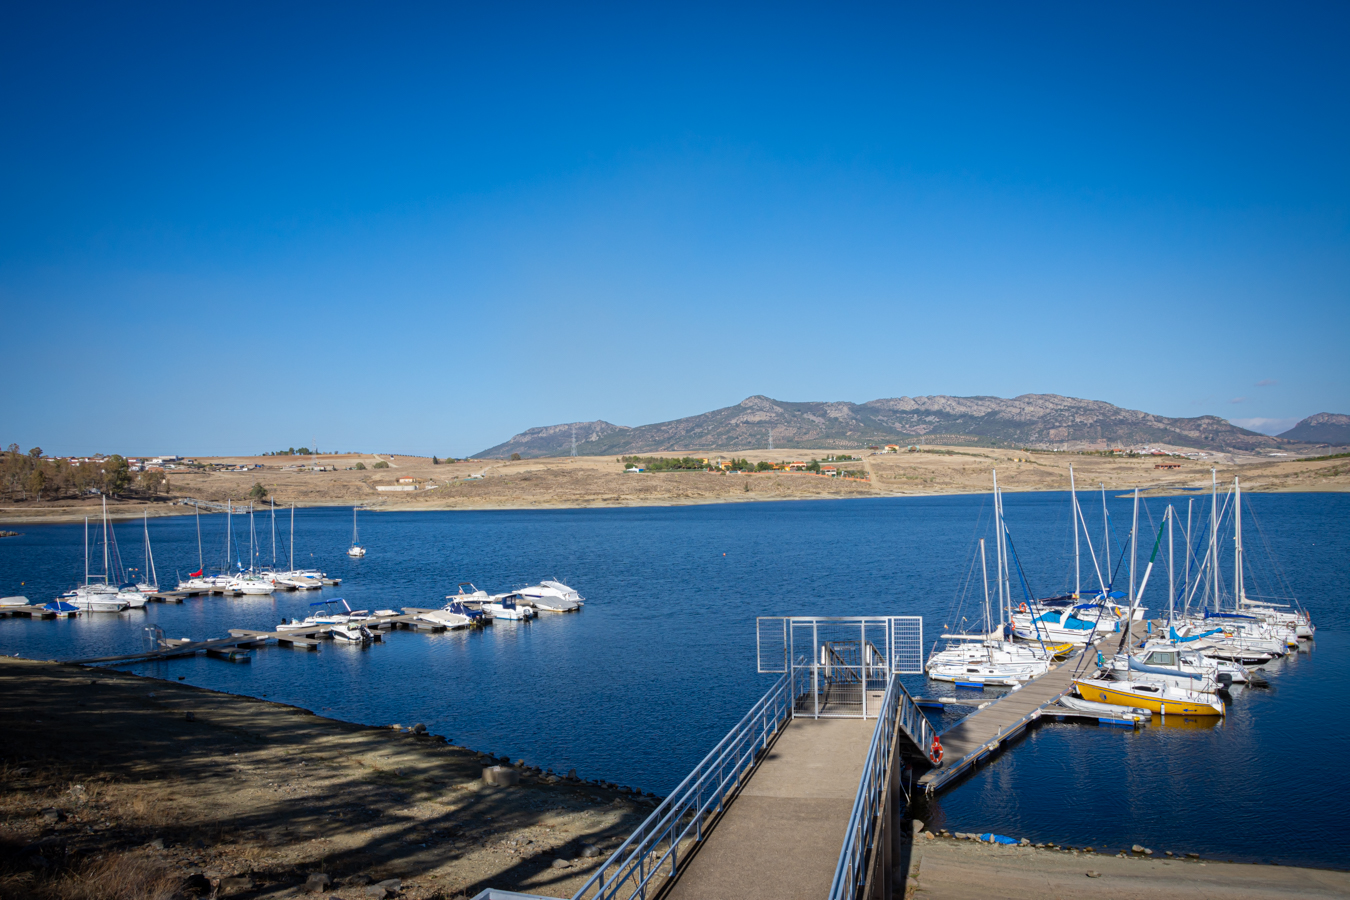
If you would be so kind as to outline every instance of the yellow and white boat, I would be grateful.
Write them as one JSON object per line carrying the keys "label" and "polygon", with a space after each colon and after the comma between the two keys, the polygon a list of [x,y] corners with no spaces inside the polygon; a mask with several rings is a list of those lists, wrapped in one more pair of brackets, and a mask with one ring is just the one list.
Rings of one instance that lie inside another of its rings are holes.
{"label": "yellow and white boat", "polygon": [[1121,706],[1145,708],[1163,715],[1198,716],[1225,716],[1225,707],[1216,694],[1185,689],[1159,681],[1142,680],[1114,681],[1095,679],[1075,680],[1075,689],[1079,696],[1087,700]]}

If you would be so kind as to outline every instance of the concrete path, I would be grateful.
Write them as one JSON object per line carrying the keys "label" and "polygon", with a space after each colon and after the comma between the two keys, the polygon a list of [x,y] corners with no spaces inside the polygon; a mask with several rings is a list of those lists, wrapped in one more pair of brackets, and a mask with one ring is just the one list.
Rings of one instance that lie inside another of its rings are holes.
{"label": "concrete path", "polygon": [[841,849],[876,719],[793,719],[739,795],[735,798],[666,895],[671,900],[818,900],[828,894]]}

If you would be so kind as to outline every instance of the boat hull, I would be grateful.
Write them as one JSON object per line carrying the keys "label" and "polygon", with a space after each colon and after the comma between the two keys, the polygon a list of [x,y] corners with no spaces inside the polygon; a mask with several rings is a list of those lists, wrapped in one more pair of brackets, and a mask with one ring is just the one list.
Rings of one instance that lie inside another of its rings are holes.
{"label": "boat hull", "polygon": [[1127,681],[1116,688],[1110,683],[1095,681],[1079,681],[1074,683],[1078,693],[1083,699],[1118,706],[1142,708],[1165,715],[1200,716],[1211,716],[1220,717],[1224,715],[1224,707],[1221,701],[1180,700],[1161,696],[1149,696],[1129,689]]}

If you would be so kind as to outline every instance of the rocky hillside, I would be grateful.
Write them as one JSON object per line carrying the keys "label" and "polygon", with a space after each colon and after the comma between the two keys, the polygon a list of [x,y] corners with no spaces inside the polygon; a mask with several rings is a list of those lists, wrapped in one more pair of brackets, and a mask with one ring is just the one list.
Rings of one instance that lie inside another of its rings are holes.
{"label": "rocky hillside", "polygon": [[[703,449],[729,451],[767,448],[772,430],[773,446],[787,448],[852,449],[884,443],[960,443],[1002,446],[1101,448],[1155,444],[1211,450],[1246,451],[1289,446],[1285,437],[1271,437],[1240,428],[1219,417],[1170,418],[1114,406],[1108,403],[1039,393],[1012,398],[935,396],[882,399],[860,404],[845,402],[786,402],[755,395],[737,405],[673,421],[628,428],[603,422],[577,423],[577,453],[584,455],[612,455]],[[517,452],[526,457],[565,455],[570,452],[571,424],[532,429],[477,455],[501,458]]]}
{"label": "rocky hillside", "polygon": [[1346,446],[1350,444],[1350,416],[1330,413],[1319,413],[1304,419],[1288,431],[1282,433],[1280,437],[1288,440]]}
{"label": "rocky hillside", "polygon": [[555,457],[570,455],[574,433],[577,444],[577,454],[594,455],[592,451],[582,447],[594,447],[596,441],[615,432],[626,432],[632,429],[600,420],[590,422],[567,423],[559,425],[531,428],[507,441],[474,455],[481,458],[508,458],[514,453],[518,453],[524,458]]}

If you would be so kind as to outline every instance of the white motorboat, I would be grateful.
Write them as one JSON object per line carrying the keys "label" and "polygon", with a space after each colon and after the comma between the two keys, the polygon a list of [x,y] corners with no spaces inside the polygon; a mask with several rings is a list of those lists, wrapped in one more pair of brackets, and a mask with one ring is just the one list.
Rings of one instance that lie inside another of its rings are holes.
{"label": "white motorboat", "polygon": [[1036,614],[1031,612],[1014,614],[1012,619],[1016,636],[1029,641],[1044,641],[1048,643],[1062,643],[1085,644],[1107,634],[1118,631],[1118,622],[1114,619],[1080,617],[1075,611],[1052,609]]}
{"label": "white motorboat", "polygon": [[987,686],[1015,686],[1035,676],[1018,670],[983,664],[958,664],[956,665],[941,665],[930,667],[926,674],[929,679],[937,681],[951,682],[958,685]]}
{"label": "white motorboat", "polygon": [[25,606],[29,605],[29,601],[27,597],[23,596],[0,597],[0,607],[12,607]]}
{"label": "white motorboat", "polygon": [[519,589],[517,593],[527,602],[540,610],[554,612],[576,612],[585,604],[578,592],[564,584],[556,581],[544,580],[540,584]]}
{"label": "white motorboat", "polygon": [[454,629],[485,624],[492,621],[479,605],[473,605],[460,599],[461,596],[476,596],[477,591],[474,595],[458,595],[440,610],[434,610],[419,614],[418,619]]}
{"label": "white motorboat", "polygon": [[1094,701],[1086,700],[1071,694],[1066,694],[1059,699],[1059,704],[1071,710],[1121,718],[1126,718],[1137,721],[1151,719],[1153,711],[1140,707],[1128,707]]}
{"label": "white motorboat", "polygon": [[531,607],[525,604],[522,596],[517,593],[496,595],[478,607],[494,620],[527,620],[536,616],[536,611]]}
{"label": "white motorboat", "polygon": [[269,595],[276,591],[271,579],[260,573],[241,573],[230,581],[226,589],[228,593],[247,595]]}
{"label": "white motorboat", "polygon": [[355,623],[343,623],[331,626],[327,633],[336,641],[364,645],[370,644],[376,640],[375,634],[363,624]]}

